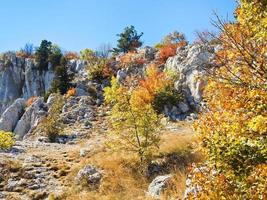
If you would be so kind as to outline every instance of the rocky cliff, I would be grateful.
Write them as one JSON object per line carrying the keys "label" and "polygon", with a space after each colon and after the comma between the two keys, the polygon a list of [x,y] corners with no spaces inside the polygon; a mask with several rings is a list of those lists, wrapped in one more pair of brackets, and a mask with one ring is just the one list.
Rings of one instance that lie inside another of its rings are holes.
{"label": "rocky cliff", "polygon": [[36,67],[36,63],[31,59],[25,59],[16,57],[15,54],[9,54],[4,60],[0,60],[0,114],[2,114],[8,106],[12,104],[17,98],[22,98],[27,99],[34,96],[42,96],[49,88],[52,81],[54,77],[54,73],[50,70],[44,72],[40,72]]}
{"label": "rocky cliff", "polygon": [[[42,97],[48,90],[54,77],[53,71],[49,68],[47,71],[41,72],[37,69],[36,64],[32,59],[17,58],[14,54],[9,54],[5,60],[0,61],[0,114],[2,115],[0,119],[0,129],[14,132],[17,136],[21,140],[25,135],[36,127],[38,123],[47,112],[48,106],[42,98],[38,98],[34,104],[26,108],[25,101],[31,97]],[[202,92],[205,85],[205,73],[204,66],[212,61],[214,53],[214,48],[209,46],[197,45],[186,45],[188,46],[178,48],[175,56],[169,58],[163,67],[166,70],[170,70],[179,75],[175,85],[177,92],[182,92],[185,98],[182,102],[179,102],[175,105],[165,105],[164,114],[173,120],[193,119],[197,117],[197,113],[200,108],[202,97]],[[79,60],[71,60],[69,63],[69,70],[75,73],[76,97],[69,100],[63,110],[63,121],[67,122],[85,121],[92,113],[86,104],[88,98],[94,97],[98,107],[103,101],[103,89],[106,83],[99,83],[88,80],[85,67],[87,62]],[[147,63],[142,66],[132,66],[129,68],[124,68],[120,69],[116,60],[113,64],[115,69],[117,69],[117,79],[121,82],[131,74],[143,76],[146,68],[149,64],[155,62],[157,55],[157,51],[149,46],[139,50],[136,57],[147,60]],[[96,94],[89,93],[89,88],[96,88]],[[66,109],[67,105],[71,105],[70,109]],[[81,106],[79,102],[84,102]]]}

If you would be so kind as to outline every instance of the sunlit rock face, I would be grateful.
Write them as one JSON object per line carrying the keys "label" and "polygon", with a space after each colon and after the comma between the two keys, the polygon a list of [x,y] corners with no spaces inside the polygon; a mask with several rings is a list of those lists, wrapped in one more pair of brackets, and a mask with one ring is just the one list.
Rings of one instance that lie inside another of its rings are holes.
{"label": "sunlit rock face", "polygon": [[211,63],[211,61],[214,57],[214,49],[213,47],[198,44],[190,45],[177,49],[177,55],[168,59],[165,66],[167,70],[175,71],[179,74],[179,78],[175,84],[177,90],[182,90],[186,97],[186,99],[189,105],[196,108],[202,99],[202,93],[204,88],[206,84],[205,77],[206,73],[205,69],[206,65]]}
{"label": "sunlit rock face", "polygon": [[10,53],[4,60],[0,60],[0,114],[2,114],[8,106],[9,106],[18,98],[22,98],[27,99],[34,96],[42,96],[46,92],[47,92],[49,88],[54,77],[53,71],[49,69],[49,70],[42,72],[37,69],[36,64],[32,59],[28,59],[20,58],[16,57],[15,54]]}

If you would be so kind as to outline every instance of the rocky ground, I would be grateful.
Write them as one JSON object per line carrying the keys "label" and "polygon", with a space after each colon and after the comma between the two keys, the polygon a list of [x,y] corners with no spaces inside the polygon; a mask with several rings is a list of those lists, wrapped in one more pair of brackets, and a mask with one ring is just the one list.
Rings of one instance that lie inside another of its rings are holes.
{"label": "rocky ground", "polygon": [[103,108],[100,107],[95,110],[96,115],[95,120],[92,121],[92,129],[88,130],[83,128],[83,124],[77,124],[73,127],[67,127],[66,132],[76,131],[72,134],[77,136],[75,137],[71,137],[67,140],[61,140],[66,144],[58,143],[48,143],[42,140],[42,136],[37,141],[28,139],[21,141],[17,141],[15,146],[8,153],[0,153],[0,178],[1,182],[0,187],[0,199],[20,199],[24,200],[37,199],[43,199],[47,198],[49,194],[53,193],[58,194],[65,190],[69,184],[65,179],[66,175],[71,172],[73,167],[81,162],[81,157],[90,152],[91,153],[101,147],[105,141],[105,137],[108,129],[104,114]]}
{"label": "rocky ground", "polygon": [[[100,151],[108,140],[107,134],[109,130],[107,118],[107,110],[103,107],[95,107],[94,110],[95,116],[90,129],[84,128],[83,123],[77,123],[73,126],[69,126],[64,130],[71,135],[76,135],[75,137],[71,137],[59,140],[60,143],[49,143],[45,141],[45,138],[39,137],[37,141],[32,139],[26,139],[22,141],[17,141],[15,146],[8,152],[4,153],[0,153],[0,199],[6,200],[10,199],[25,200],[32,200],[47,199],[51,198],[51,194],[60,194],[67,190],[71,187],[72,183],[67,177],[69,173],[77,172],[77,166],[80,167],[84,161],[82,157],[88,157],[88,153],[92,155],[96,152]],[[168,123],[165,129],[174,134],[181,133],[187,133],[191,130],[186,126],[174,123]],[[149,191],[156,194],[164,187],[164,183],[161,182],[157,183],[154,181],[149,189]],[[164,175],[162,178],[165,180]]]}

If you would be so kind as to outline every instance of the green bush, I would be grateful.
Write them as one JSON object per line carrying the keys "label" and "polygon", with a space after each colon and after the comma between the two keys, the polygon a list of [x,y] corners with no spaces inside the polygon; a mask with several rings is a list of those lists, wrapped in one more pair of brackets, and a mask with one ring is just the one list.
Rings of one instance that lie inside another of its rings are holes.
{"label": "green bush", "polygon": [[104,69],[106,65],[106,60],[102,59],[98,61],[93,65],[88,68],[88,78],[91,80],[103,80],[104,78]]}
{"label": "green bush", "polygon": [[1,150],[5,150],[11,148],[15,143],[14,137],[12,133],[11,132],[7,132],[0,130],[0,148]]}
{"label": "green bush", "polygon": [[48,137],[51,142],[55,142],[55,140],[61,133],[64,127],[64,125],[60,118],[60,114],[62,110],[62,108],[64,104],[64,100],[62,96],[58,94],[56,94],[54,102],[49,110],[48,116],[41,122],[40,127],[41,131]]}
{"label": "green bush", "polygon": [[62,95],[65,94],[72,85],[71,84],[72,78],[73,80],[74,75],[73,73],[69,73],[67,65],[67,62],[65,58],[63,57],[62,56],[59,66],[55,67],[54,72],[55,70],[55,77],[51,84],[50,93],[56,93],[59,91]]}
{"label": "green bush", "polygon": [[158,112],[164,111],[163,110],[165,105],[175,105],[183,99],[183,95],[176,90],[173,86],[169,85],[169,86],[160,91],[156,93],[153,104],[154,109]]}
{"label": "green bush", "polygon": [[107,78],[110,78],[115,75],[114,71],[109,65],[109,60],[104,58],[99,58],[97,62],[94,65],[88,66],[88,78],[91,80],[96,80],[100,81]]}

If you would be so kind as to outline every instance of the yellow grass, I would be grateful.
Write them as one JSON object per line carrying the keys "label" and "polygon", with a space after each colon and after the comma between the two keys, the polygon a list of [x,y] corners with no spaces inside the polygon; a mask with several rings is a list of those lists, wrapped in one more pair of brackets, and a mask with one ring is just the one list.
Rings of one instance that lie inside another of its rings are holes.
{"label": "yellow grass", "polygon": [[[102,148],[90,155],[79,163],[70,173],[67,178],[67,182],[72,184],[71,190],[66,191],[64,195],[61,199],[76,200],[124,200],[124,199],[128,200],[149,199],[146,193],[148,186],[152,179],[146,176],[147,164],[141,164],[135,154],[128,152],[115,152],[103,147]],[[159,151],[154,154],[152,160],[161,160],[163,163],[166,162],[166,169],[169,173],[174,175],[168,188],[164,193],[162,197],[163,200],[168,200],[172,198],[181,199],[185,188],[185,183],[187,172],[186,168],[193,162],[197,162],[201,160],[200,154],[193,152],[196,137],[192,133],[191,129],[185,129],[186,131],[174,133],[175,132],[165,131],[162,137],[162,141],[160,145]],[[94,165],[103,170],[104,173],[98,190],[90,191],[90,190],[76,185],[73,180],[79,170],[86,164]]]}

